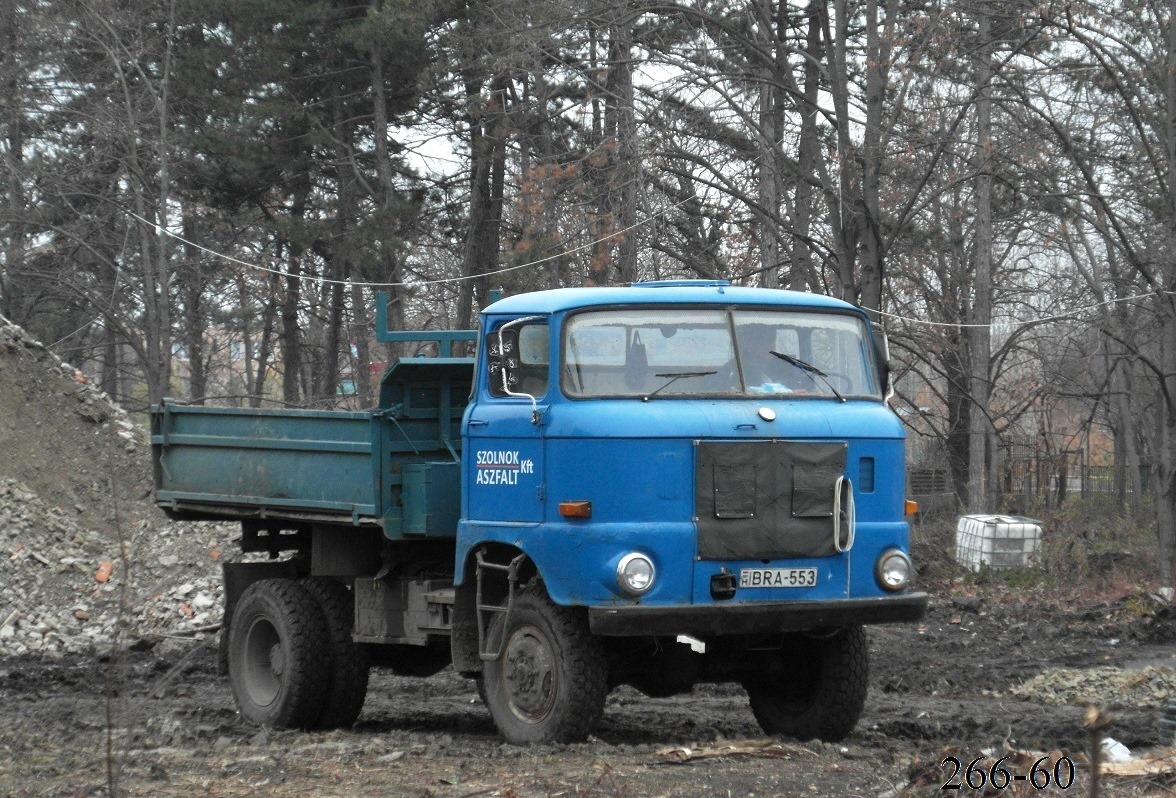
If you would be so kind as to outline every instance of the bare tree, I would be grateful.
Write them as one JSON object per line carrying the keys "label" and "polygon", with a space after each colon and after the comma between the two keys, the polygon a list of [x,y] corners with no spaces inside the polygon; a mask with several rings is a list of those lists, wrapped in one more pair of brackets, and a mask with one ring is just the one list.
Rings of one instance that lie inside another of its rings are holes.
{"label": "bare tree", "polygon": [[990,363],[993,290],[992,279],[993,239],[993,218],[992,195],[994,144],[992,138],[992,91],[993,69],[990,52],[992,45],[991,20],[986,9],[980,8],[977,14],[979,48],[976,69],[976,124],[977,144],[975,158],[976,187],[975,236],[973,259],[973,299],[969,330],[971,362],[970,375],[971,404],[969,414],[969,484],[968,505],[972,512],[980,512],[991,506],[994,483],[988,465],[993,459],[991,425],[989,418],[991,390]]}
{"label": "bare tree", "polygon": [[[1110,13],[1094,6],[1077,4],[1066,7],[1053,21],[1056,31],[1084,49],[1087,60],[1071,90],[1096,102],[1085,122],[1097,119],[1097,135],[1090,135],[1090,128],[1068,126],[1070,98],[1034,95],[1034,106],[1060,153],[1074,170],[1074,182],[1083,192],[1071,206],[1099,235],[1101,247],[1114,252],[1135,283],[1155,297],[1147,304],[1156,330],[1154,347],[1134,346],[1131,353],[1147,371],[1151,387],[1159,398],[1160,414],[1155,467],[1161,579],[1170,586],[1176,576],[1176,293],[1176,113],[1176,9],[1169,3],[1129,4]],[[1109,106],[1108,114],[1094,110]]]}

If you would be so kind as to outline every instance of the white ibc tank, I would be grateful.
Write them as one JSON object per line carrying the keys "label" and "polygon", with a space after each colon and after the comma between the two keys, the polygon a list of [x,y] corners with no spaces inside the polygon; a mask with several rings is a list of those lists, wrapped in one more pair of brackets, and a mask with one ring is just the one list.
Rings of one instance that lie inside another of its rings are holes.
{"label": "white ibc tank", "polygon": [[956,560],[974,571],[978,571],[984,566],[995,568],[1024,567],[1035,565],[1041,537],[1041,522],[1034,519],[1015,516],[991,515],[967,515],[959,517],[956,533]]}

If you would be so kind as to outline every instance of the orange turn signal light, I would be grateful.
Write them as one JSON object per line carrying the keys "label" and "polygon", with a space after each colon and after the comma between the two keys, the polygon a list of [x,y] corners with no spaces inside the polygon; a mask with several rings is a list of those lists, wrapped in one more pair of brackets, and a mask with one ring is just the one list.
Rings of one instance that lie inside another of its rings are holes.
{"label": "orange turn signal light", "polygon": [[575,501],[564,501],[559,503],[558,508],[561,516],[571,518],[591,518],[592,512],[592,506],[590,501],[581,500]]}
{"label": "orange turn signal light", "polygon": [[904,509],[905,515],[909,516],[918,513],[919,509],[917,501],[911,500],[906,500],[904,504]]}

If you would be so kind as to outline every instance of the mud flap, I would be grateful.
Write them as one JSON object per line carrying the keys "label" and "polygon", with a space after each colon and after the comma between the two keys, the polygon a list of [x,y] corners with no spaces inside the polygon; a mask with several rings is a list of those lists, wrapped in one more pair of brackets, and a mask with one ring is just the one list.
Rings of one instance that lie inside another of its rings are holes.
{"label": "mud flap", "polygon": [[293,560],[243,563],[226,562],[222,564],[222,575],[224,598],[223,616],[218,644],[218,674],[224,676],[228,674],[228,644],[231,621],[237,604],[241,596],[250,585],[260,580],[273,578],[296,579],[298,574]]}

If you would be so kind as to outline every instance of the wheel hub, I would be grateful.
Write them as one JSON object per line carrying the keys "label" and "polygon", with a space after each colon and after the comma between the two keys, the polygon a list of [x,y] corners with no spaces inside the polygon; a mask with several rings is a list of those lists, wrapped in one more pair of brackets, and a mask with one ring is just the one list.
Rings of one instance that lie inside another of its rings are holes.
{"label": "wheel hub", "polygon": [[285,669],[285,659],[284,652],[280,644],[274,644],[270,649],[269,655],[270,665],[270,670],[275,677],[281,678]]}
{"label": "wheel hub", "polygon": [[533,630],[522,629],[515,633],[508,644],[505,656],[505,682],[512,709],[521,719],[532,722],[539,721],[549,713],[555,701],[555,666],[553,652],[543,639]]}
{"label": "wheel hub", "polygon": [[246,633],[243,651],[243,661],[240,665],[243,686],[251,701],[260,706],[267,706],[275,700],[281,691],[287,665],[286,654],[276,628],[267,619],[259,618],[252,621]]}

